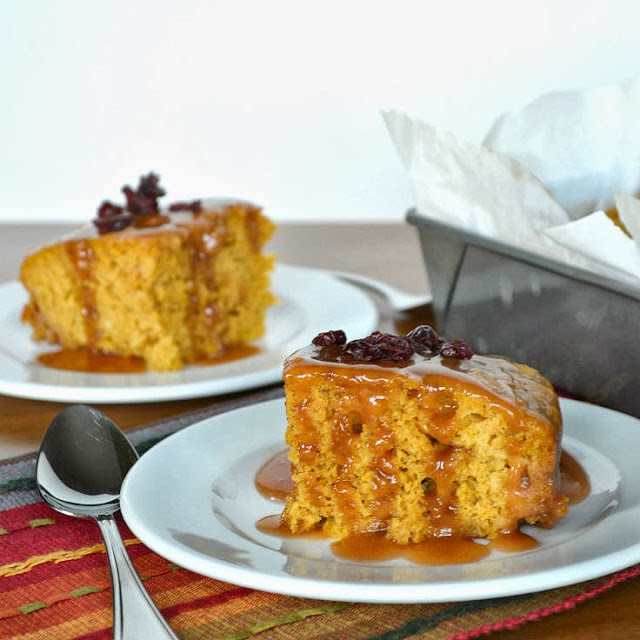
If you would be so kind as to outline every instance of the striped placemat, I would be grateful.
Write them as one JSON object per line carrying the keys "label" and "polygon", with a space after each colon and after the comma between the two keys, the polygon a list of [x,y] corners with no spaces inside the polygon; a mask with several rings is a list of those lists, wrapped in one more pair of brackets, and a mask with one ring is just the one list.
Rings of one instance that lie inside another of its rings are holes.
{"label": "striped placemat", "polygon": [[[178,567],[144,547],[119,519],[122,534],[136,568],[157,605],[181,639],[238,640],[248,638],[278,640],[306,638],[321,640],[399,640],[408,638],[465,640],[512,628],[570,609],[595,597],[622,582],[640,577],[640,565],[588,582],[535,594],[458,603],[395,605],[349,603],[307,599],[264,592],[207,578]],[[35,456],[25,456],[0,463],[0,638],[27,640],[106,640],[111,638],[111,598],[109,572],[100,533],[94,521],[69,518],[54,511],[41,501],[34,486]],[[168,434],[204,419],[241,406],[283,396],[279,385],[237,398],[218,400],[205,409],[138,428],[127,433],[139,450],[144,451]]]}

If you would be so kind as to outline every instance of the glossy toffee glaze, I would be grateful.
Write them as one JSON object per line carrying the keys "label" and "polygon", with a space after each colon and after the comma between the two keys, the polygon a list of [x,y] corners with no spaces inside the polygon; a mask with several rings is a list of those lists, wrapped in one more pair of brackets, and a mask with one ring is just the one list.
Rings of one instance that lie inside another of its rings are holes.
{"label": "glossy toffee glaze", "polygon": [[[202,299],[197,282],[205,283],[207,290],[214,288],[215,274],[211,266],[210,257],[224,244],[226,231],[225,218],[233,207],[240,205],[245,209],[246,217],[245,223],[250,245],[254,252],[260,252],[259,223],[259,207],[248,202],[223,199],[202,200],[203,208],[198,212],[182,211],[169,213],[162,212],[150,217],[146,225],[136,227],[132,226],[100,236],[93,225],[83,227],[63,239],[65,249],[81,283],[82,315],[85,323],[87,347],[75,349],[62,349],[56,352],[43,354],[38,357],[39,363],[50,368],[99,373],[137,373],[145,370],[146,366],[141,359],[103,352],[98,347],[100,337],[97,311],[93,289],[90,285],[95,257],[92,241],[108,242],[123,239],[161,234],[176,234],[189,250],[190,262],[188,325],[194,327],[200,314],[205,318],[205,325],[213,326],[220,318],[214,302]],[[250,356],[258,351],[257,347],[250,345],[233,345],[214,355],[203,352],[195,353],[193,365],[214,365]]]}
{"label": "glossy toffee glaze", "polygon": [[93,290],[85,284],[90,280],[95,257],[94,251],[87,240],[77,240],[79,241],[65,243],[65,247],[71,261],[75,268],[79,280],[82,284],[81,288],[82,304],[82,312],[87,334],[86,338],[88,346],[94,348],[98,340],[97,323],[97,312]]}
{"label": "glossy toffee glaze", "polygon": [[[398,544],[385,537],[385,532],[352,535],[332,543],[331,550],[337,556],[351,561],[376,562],[396,558],[405,558],[417,564],[435,565],[456,564],[478,561],[487,556],[492,549],[504,552],[520,552],[536,548],[539,544],[535,538],[516,529],[501,534],[489,542],[463,538],[458,536],[441,536],[418,543]],[[283,502],[293,487],[286,449],[268,460],[257,472],[254,479],[257,490],[268,499]],[[575,458],[563,450],[560,463],[561,481],[561,492],[569,497],[570,503],[574,504],[586,498],[590,491],[588,475]],[[292,534],[282,522],[279,513],[261,518],[256,524],[257,528],[264,533],[285,538],[327,539],[320,529],[300,534]]]}
{"label": "glossy toffee glaze", "polygon": [[[85,348],[64,349],[39,355],[37,359],[39,363],[50,368],[90,373],[141,373],[146,371],[146,363],[140,358],[119,355],[95,351]],[[213,366],[249,357],[259,352],[259,347],[248,344],[226,346],[222,352],[214,356],[204,357],[191,364],[201,366]]]}
{"label": "glossy toffee glaze", "polygon": [[[311,376],[320,371],[353,379],[355,385],[360,380],[373,380],[398,375],[414,377],[424,385],[425,393],[432,393],[451,388],[452,380],[458,385],[465,386],[471,393],[478,388],[492,396],[492,400],[511,415],[523,411],[543,417],[552,425],[557,423],[557,407],[549,405],[548,398],[538,379],[522,375],[522,367],[505,357],[475,355],[469,359],[444,358],[439,355],[423,356],[416,354],[408,361],[401,363],[340,362],[337,358],[339,351],[334,347],[318,347],[310,344],[291,355],[284,364],[284,374],[294,370],[297,376]],[[512,384],[515,377],[519,379],[519,385]]]}

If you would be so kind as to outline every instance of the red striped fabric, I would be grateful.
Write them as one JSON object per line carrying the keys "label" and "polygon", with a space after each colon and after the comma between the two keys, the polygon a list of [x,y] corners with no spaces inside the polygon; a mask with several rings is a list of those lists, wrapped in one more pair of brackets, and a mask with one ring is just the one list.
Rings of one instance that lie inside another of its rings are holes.
{"label": "red striped fabric", "polygon": [[[472,603],[401,605],[353,604],[311,600],[261,592],[203,577],[176,566],[152,552],[136,539],[121,520],[119,526],[136,569],[143,578],[145,586],[179,636],[183,638],[211,638],[231,640],[264,636],[273,639],[307,638],[357,640],[364,638],[450,638],[469,640],[496,631],[515,627],[578,605],[626,580],[639,579],[640,565],[600,580],[530,596]],[[0,638],[16,640],[101,640],[111,638],[111,592],[106,558],[97,526],[90,520],[78,520],[57,513],[41,502],[0,512],[0,577]]]}

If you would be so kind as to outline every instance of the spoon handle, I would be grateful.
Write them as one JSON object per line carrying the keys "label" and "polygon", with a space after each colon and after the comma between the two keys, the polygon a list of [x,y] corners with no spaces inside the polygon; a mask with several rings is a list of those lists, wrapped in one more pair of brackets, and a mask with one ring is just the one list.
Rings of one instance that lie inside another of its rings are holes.
{"label": "spoon handle", "polygon": [[103,516],[96,519],[104,539],[112,580],[113,606],[113,640],[138,640],[146,638],[157,640],[179,640],[162,616],[142,584],[131,562],[113,516]]}

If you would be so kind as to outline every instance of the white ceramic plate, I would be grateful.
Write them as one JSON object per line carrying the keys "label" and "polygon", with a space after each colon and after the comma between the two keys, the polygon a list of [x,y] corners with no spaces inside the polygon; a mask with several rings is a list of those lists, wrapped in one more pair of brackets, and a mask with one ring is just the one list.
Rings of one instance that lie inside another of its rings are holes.
{"label": "white ceramic plate", "polygon": [[40,365],[36,359],[39,354],[52,348],[30,340],[31,328],[20,321],[20,315],[27,298],[21,284],[14,282],[0,285],[0,393],[22,397],[47,400],[91,403],[140,402],[161,401],[226,393],[253,388],[281,380],[283,359],[294,350],[306,344],[320,331],[343,328],[350,337],[361,337],[371,332],[378,324],[378,313],[371,299],[357,288],[319,270],[279,264],[272,275],[273,290],[280,302],[268,310],[265,336],[254,343],[261,348],[256,355],[227,363],[210,366],[190,366],[176,372],[147,372],[140,374],[99,374],[56,370]]}
{"label": "white ceramic plate", "polygon": [[640,446],[640,421],[624,414],[574,401],[561,400],[565,424],[564,447],[588,470],[593,492],[551,530],[523,528],[541,542],[534,550],[515,553],[493,553],[477,563],[445,566],[419,566],[400,559],[381,563],[355,563],[332,556],[327,541],[271,537],[256,530],[255,523],[261,517],[279,512],[282,506],[260,496],[253,485],[254,474],[267,459],[284,448],[285,417],[282,399],[247,407],[200,422],[166,439],[147,452],[128,474],[123,487],[122,512],[131,530],[149,547],[171,561],[206,576],[257,589],[312,598],[368,602],[421,602],[452,601],[505,596],[554,588],[604,575],[640,561],[640,488],[636,459]]}

